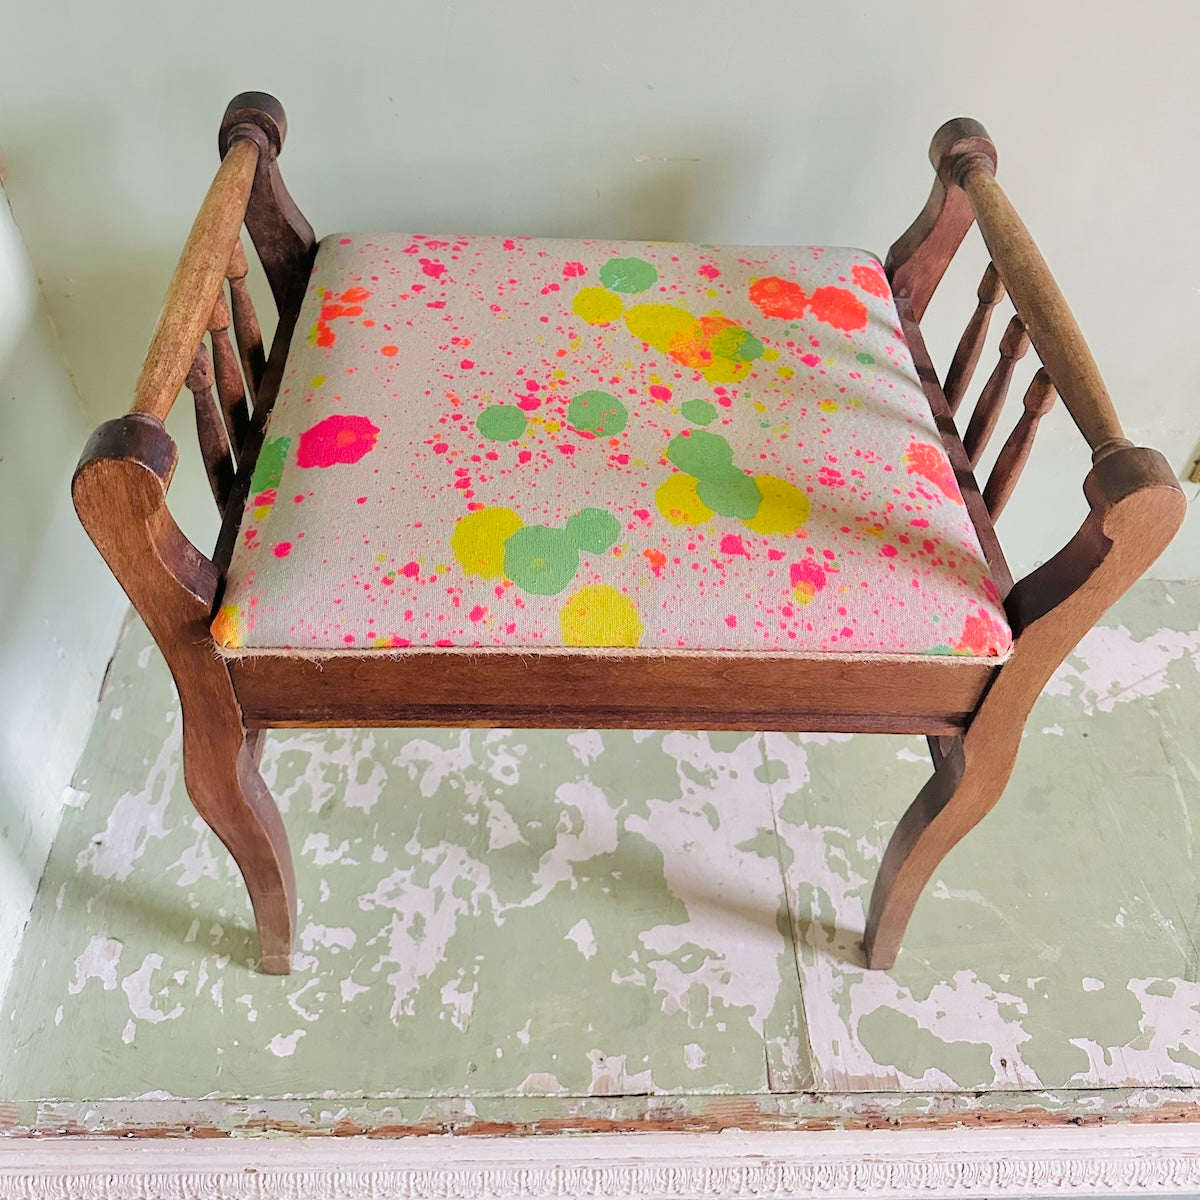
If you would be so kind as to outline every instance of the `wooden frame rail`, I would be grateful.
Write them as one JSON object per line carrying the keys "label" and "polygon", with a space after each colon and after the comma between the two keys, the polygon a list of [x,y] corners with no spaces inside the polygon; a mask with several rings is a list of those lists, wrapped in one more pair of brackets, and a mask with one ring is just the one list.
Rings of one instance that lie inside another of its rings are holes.
{"label": "wooden frame rail", "polygon": [[[271,96],[248,92],[232,100],[219,131],[222,162],[188,239],[127,414],[95,431],[72,482],[79,517],[159,644],[175,679],[183,711],[185,780],[193,802],[239,863],[253,905],[264,972],[288,971],[296,917],[295,881],[284,826],[257,769],[262,728],[424,724],[836,730],[848,732],[920,732],[929,736],[934,774],[901,820],[888,846],[872,896],[865,943],[870,967],[892,965],[914,904],[945,853],[994,806],[1009,779],[1026,716],[1049,676],[1090,626],[1157,556],[1183,520],[1184,498],[1161,454],[1129,444],[1080,330],[1031,238],[995,181],[996,150],[980,124],[962,118],[941,127],[933,141],[934,186],[925,208],[888,254],[886,266],[906,339],[1016,638],[1009,660],[802,657],[466,654],[363,655],[331,658],[323,664],[284,653],[224,661],[215,655],[209,629],[315,252],[315,237],[285,188],[276,163],[287,131],[283,110]],[[1083,485],[1090,512],[1077,534],[1043,567],[1013,584],[993,524],[1015,488],[1034,434],[1058,393],[1092,450],[1094,464]],[[178,454],[162,423],[184,383],[194,392],[202,450],[224,526],[211,559],[180,533],[164,502]],[[960,243],[977,220],[991,258],[943,389],[920,334],[920,320]],[[982,493],[972,475],[1000,417],[1017,360],[1031,347],[1042,362]],[[993,312],[1006,294],[1016,310],[962,440],[954,421],[980,358]],[[239,228],[245,223],[280,312],[269,359],[250,297]]]}

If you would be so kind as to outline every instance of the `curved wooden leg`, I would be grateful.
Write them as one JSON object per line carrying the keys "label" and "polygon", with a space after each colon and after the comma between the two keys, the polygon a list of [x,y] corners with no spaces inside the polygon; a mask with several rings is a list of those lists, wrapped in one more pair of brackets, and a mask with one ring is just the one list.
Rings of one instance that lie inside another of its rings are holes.
{"label": "curved wooden leg", "polygon": [[208,628],[218,584],[217,568],[183,537],[165,505],[165,490],[175,466],[176,448],[158,419],[138,412],[100,426],[89,443],[72,484],[79,517],[161,647],[179,693],[183,715],[184,780],[195,807],[231,853],[244,878],[253,905],[260,943],[262,971],[280,975],[289,972],[296,913],[294,874],[286,834],[276,806],[257,769],[262,737],[246,732],[227,666],[212,655]]}
{"label": "curved wooden leg", "polygon": [[1012,729],[998,730],[977,719],[964,738],[940,739],[934,746],[935,772],[902,818],[887,847],[872,894],[866,928],[865,945],[868,968],[885,970],[894,965],[910,916],[928,880],[952,847],[983,818],[999,799],[1013,770],[1023,721],[1020,717]]}
{"label": "curved wooden leg", "polygon": [[183,730],[185,783],[194,806],[232,855],[244,879],[252,903],[260,947],[260,969],[267,974],[289,974],[296,921],[296,893],[293,866],[286,835],[278,809],[257,768],[257,752],[262,739],[244,734],[239,720],[222,722],[209,702],[198,710],[185,704]]}

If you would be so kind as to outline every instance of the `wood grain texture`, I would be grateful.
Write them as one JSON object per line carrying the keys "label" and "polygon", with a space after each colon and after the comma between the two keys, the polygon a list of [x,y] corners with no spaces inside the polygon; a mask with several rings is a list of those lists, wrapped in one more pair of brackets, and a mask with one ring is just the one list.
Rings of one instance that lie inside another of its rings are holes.
{"label": "wood grain texture", "polygon": [[884,267],[895,297],[906,299],[916,322],[921,320],[938,284],[974,220],[971,202],[948,169],[958,156],[974,156],[996,168],[996,150],[983,126],[970,118],[957,118],[946,123],[936,132],[930,148],[930,158],[936,173],[934,184],[925,206],[914,222],[889,250]]}
{"label": "wood grain texture", "polygon": [[1133,447],[1113,450],[1093,466],[1083,486],[1091,511],[1077,534],[1057,555],[1014,586],[1006,604],[1016,637],[1012,657],[998,673],[960,742],[939,742],[940,760],[932,778],[905,814],[887,847],[871,898],[865,943],[869,967],[885,970],[893,964],[918,896],[948,851],[987,814],[999,798],[1011,774],[1025,721],[1041,689],[1079,640],[1160,554],[1181,525],[1187,504],[1167,462],[1157,451]]}
{"label": "wood grain texture", "polygon": [[1093,462],[1131,444],[1125,436],[1108,391],[1077,322],[1034,241],[980,154],[953,152],[952,170],[969,197],[982,235],[1003,282],[1039,356],[1064,403],[1093,452]]}
{"label": "wood grain texture", "polygon": [[997,668],[987,660],[845,660],[819,657],[798,659],[737,657],[491,653],[478,656],[432,652],[389,656],[382,654],[341,655],[319,660],[281,654],[229,659],[230,676],[248,725],[334,727],[468,724],[501,727],[592,728],[781,729],[939,733],[959,729],[982,695]]}
{"label": "wood grain texture", "polygon": [[1016,364],[1028,351],[1030,340],[1019,315],[1011,319],[1000,342],[998,361],[983,389],[973,411],[963,441],[972,469],[978,466],[993,433],[1007,397]]}
{"label": "wood grain texture", "polygon": [[136,386],[132,410],[165,419],[180,392],[206,329],[240,230],[254,178],[259,154],[257,145],[244,140],[236,143],[222,162],[195,221],[174,274]]}
{"label": "wood grain texture", "polygon": [[998,520],[1017,484],[1029,455],[1040,421],[1053,407],[1057,393],[1044,367],[1038,370],[1031,381],[1024,396],[1022,414],[996,460],[983,492],[983,498],[994,523]]}
{"label": "wood grain texture", "polygon": [[229,850],[241,870],[251,898],[260,939],[261,969],[271,974],[289,970],[296,910],[293,868],[282,821],[254,763],[226,665],[212,655],[208,626],[220,580],[214,565],[184,537],[168,511],[164,498],[177,458],[176,447],[156,416],[133,413],[100,426],[89,441],[73,478],[72,493],[79,518],[163,652],[179,693],[183,717],[183,760],[186,785],[195,807]]}
{"label": "wood grain texture", "polygon": [[316,239],[311,226],[295,204],[282,179],[277,161],[286,137],[287,123],[283,108],[274,97],[262,92],[248,92],[237,95],[227,107],[219,132],[219,150],[224,159],[238,145],[249,141],[259,149],[253,188],[245,212],[245,223],[264,269],[278,308],[282,309],[289,293],[299,280],[308,276],[315,253]]}
{"label": "wood grain texture", "polygon": [[977,305],[961,337],[946,375],[943,389],[951,414],[956,414],[972,378],[985,343],[994,309],[1005,294],[1003,285],[993,264],[989,262],[977,291]]}
{"label": "wood grain texture", "polygon": [[240,239],[236,242],[226,274],[229,285],[234,333],[251,402],[255,402],[265,368],[265,359],[261,329],[247,283],[248,265]]}

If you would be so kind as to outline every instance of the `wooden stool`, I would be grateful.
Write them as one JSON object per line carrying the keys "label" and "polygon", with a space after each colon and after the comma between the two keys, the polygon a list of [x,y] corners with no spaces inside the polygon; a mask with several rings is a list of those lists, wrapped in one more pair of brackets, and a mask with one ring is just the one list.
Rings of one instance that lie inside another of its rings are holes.
{"label": "wooden stool", "polygon": [[[285,116],[273,97],[247,92],[230,103],[220,130],[222,163],[181,256],[128,414],[97,429],[72,483],[78,515],[160,646],[182,699],[185,779],[194,804],[240,865],[255,910],[264,972],[290,970],[297,898],[286,832],[257,767],[264,728],[419,725],[841,731],[927,734],[935,771],[896,829],[874,887],[865,941],[869,966],[890,967],[919,894],[944,855],[1000,798],[1034,699],[1076,642],[1162,551],[1183,520],[1185,499],[1162,455],[1127,442],[1085,341],[1034,244],[994,179],[995,149],[978,122],[955,119],[937,131],[930,153],[937,177],[927,206],[881,264],[864,252],[824,247],[723,247],[539,239],[335,234],[318,243],[279,176]],[[1018,480],[1038,423],[1059,395],[1092,450],[1087,520],[1059,554],[1014,585],[992,525]],[[210,558],[184,538],[164,503],[178,453],[162,423],[184,384],[193,393],[202,452],[224,527]],[[943,389],[918,326],[942,274],[975,221],[992,256]],[[1032,347],[1042,363],[982,494],[972,475],[996,426],[1016,362]],[[955,422],[997,306],[1007,292],[1016,312],[961,440]],[[280,311],[269,358],[247,288],[240,226],[245,222]]]}

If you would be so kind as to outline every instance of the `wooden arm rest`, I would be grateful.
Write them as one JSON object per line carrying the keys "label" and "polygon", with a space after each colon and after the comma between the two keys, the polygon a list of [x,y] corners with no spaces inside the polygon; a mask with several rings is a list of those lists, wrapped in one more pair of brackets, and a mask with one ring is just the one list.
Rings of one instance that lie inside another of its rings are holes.
{"label": "wooden arm rest", "polygon": [[1042,362],[1076,425],[1091,447],[1094,463],[1118,449],[1130,447],[1096,362],[1073,315],[1041,253],[995,177],[995,157],[969,139],[955,139],[935,164],[941,176],[949,179],[966,193],[991,259]]}
{"label": "wooden arm rest", "polygon": [[208,324],[236,248],[261,152],[253,139],[234,141],[218,170],[195,221],[169,287],[136,387],[132,410],[165,419],[182,387]]}

